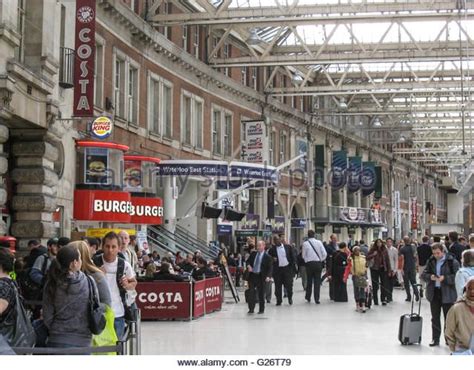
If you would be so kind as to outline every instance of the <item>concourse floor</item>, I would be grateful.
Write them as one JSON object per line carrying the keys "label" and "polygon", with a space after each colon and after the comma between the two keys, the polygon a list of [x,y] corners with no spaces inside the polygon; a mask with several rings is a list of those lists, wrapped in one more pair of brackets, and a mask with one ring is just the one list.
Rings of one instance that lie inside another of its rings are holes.
{"label": "concourse floor", "polygon": [[325,355],[449,355],[449,350],[443,340],[440,347],[431,348],[427,345],[431,340],[431,329],[429,303],[423,298],[421,314],[424,319],[422,345],[401,346],[397,337],[400,316],[410,311],[410,303],[405,302],[405,292],[395,287],[394,294],[394,302],[386,306],[374,306],[364,314],[355,311],[352,286],[348,286],[348,294],[350,299],[349,303],[333,303],[329,299],[327,282],[321,289],[321,305],[306,302],[300,280],[295,280],[294,304],[290,307],[286,298],[282,306],[276,307],[274,295],[271,304],[267,304],[264,315],[247,314],[248,309],[244,301],[243,290],[240,290],[241,303],[237,304],[232,300],[230,291],[225,291],[226,298],[222,310],[192,321],[180,321],[142,322],[142,354],[151,355]]}

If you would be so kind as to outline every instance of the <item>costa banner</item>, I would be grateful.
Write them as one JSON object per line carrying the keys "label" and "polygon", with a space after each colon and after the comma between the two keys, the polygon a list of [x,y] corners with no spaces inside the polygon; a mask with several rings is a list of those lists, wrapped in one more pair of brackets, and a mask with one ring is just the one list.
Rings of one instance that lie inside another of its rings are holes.
{"label": "costa banner", "polygon": [[417,230],[418,228],[418,224],[417,205],[417,197],[411,197],[410,200],[411,220],[411,229],[413,230]]}
{"label": "costa banner", "polygon": [[205,284],[205,292],[204,296],[205,302],[205,313],[207,314],[213,312],[222,308],[223,296],[223,280],[220,276],[216,278],[212,278],[204,280]]}
{"label": "costa banner", "polygon": [[362,165],[362,170],[361,179],[360,183],[362,188],[362,196],[366,197],[367,196],[373,193],[375,189],[376,178],[375,169],[375,162],[363,162]]}
{"label": "costa banner", "polygon": [[133,209],[130,219],[130,223],[135,224],[145,224],[158,225],[162,224],[164,211],[163,208],[163,202],[161,198],[134,197],[132,196],[131,201]]}
{"label": "costa banner", "polygon": [[338,151],[332,151],[332,172],[331,185],[334,191],[335,190],[339,189],[345,186],[346,181],[345,180],[346,176],[347,164],[347,152],[343,150]]}
{"label": "costa banner", "polygon": [[94,110],[94,92],[95,48],[95,32],[96,10],[96,0],[76,0],[75,45],[74,80],[74,100],[73,115],[80,117],[92,117]]}
{"label": "costa banner", "polygon": [[205,298],[206,280],[201,280],[203,281],[198,281],[194,283],[193,290],[193,318],[197,318],[204,315],[205,313]]}
{"label": "costa banner", "polygon": [[191,319],[191,300],[192,284],[189,282],[157,282],[139,282],[136,287],[137,295],[136,303],[141,312],[142,319]]}
{"label": "costa banner", "polygon": [[347,187],[349,192],[352,193],[358,191],[360,188],[360,180],[362,169],[362,158],[359,156],[355,156],[353,157],[349,157],[349,166],[347,176]]}

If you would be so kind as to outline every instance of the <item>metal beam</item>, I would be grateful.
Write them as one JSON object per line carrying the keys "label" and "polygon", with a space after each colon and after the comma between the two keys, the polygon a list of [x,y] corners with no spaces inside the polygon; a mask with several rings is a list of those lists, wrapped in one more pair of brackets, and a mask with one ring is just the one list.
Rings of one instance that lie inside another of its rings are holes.
{"label": "metal beam", "polygon": [[331,87],[333,86],[308,86],[301,88],[288,87],[267,89],[267,93],[276,96],[309,95],[317,95],[348,94],[384,94],[399,93],[403,92],[409,94],[412,92],[435,92],[444,90],[455,91],[461,91],[460,82],[458,81],[438,81],[429,83],[423,82],[386,82],[382,84],[368,84],[366,83],[354,85],[346,85]]}
{"label": "metal beam", "polygon": [[389,52],[376,52],[374,56],[369,52],[363,52],[355,51],[351,53],[327,52],[323,52],[318,58],[307,54],[293,55],[270,55],[265,58],[260,60],[250,57],[220,58],[215,58],[209,62],[210,66],[218,68],[224,67],[263,66],[293,66],[300,65],[304,66],[319,65],[344,64],[359,64],[363,63],[367,64],[380,63],[409,62],[459,61],[461,55],[465,61],[474,60],[474,58],[470,52],[464,48],[461,52],[459,50],[435,50],[431,51],[427,50],[422,52],[413,50],[404,50]]}
{"label": "metal beam", "polygon": [[[264,24],[269,25],[289,21],[299,24],[310,22],[335,22],[339,20],[343,22],[363,20],[365,22],[372,20],[380,21],[389,19],[408,20],[445,19],[449,17],[457,17],[456,1],[439,1],[423,0],[415,2],[387,2],[354,4],[350,3],[346,4],[304,5],[297,6],[289,12],[283,8],[269,6],[254,8],[242,8],[223,11],[218,14],[200,13],[172,14],[167,16],[157,15],[151,18],[152,21],[171,24],[228,24],[237,22],[260,25]],[[466,11],[462,17],[470,17],[474,8],[471,2],[466,2]]]}

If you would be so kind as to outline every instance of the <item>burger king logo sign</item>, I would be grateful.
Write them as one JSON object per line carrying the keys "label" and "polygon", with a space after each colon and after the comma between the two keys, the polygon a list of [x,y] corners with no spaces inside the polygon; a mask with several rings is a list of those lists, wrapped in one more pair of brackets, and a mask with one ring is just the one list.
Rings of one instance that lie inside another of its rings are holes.
{"label": "burger king logo sign", "polygon": [[104,139],[108,138],[111,134],[113,129],[113,124],[111,120],[107,117],[103,116],[99,117],[92,122],[91,127],[91,134],[95,137],[99,139]]}

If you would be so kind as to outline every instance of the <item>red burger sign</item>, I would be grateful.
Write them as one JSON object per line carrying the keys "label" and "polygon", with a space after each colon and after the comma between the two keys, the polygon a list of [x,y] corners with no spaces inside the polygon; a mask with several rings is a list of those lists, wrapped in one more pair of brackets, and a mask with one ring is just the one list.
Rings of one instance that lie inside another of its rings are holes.
{"label": "red burger sign", "polygon": [[93,116],[94,83],[95,38],[96,0],[76,0],[76,27],[75,50],[74,83],[74,105],[73,110],[75,116],[88,117]]}
{"label": "red burger sign", "polygon": [[75,191],[74,198],[74,219],[79,220],[97,221],[139,224],[161,224],[163,215],[162,198],[131,197],[130,193],[126,192],[99,190],[86,190],[80,189]]}

